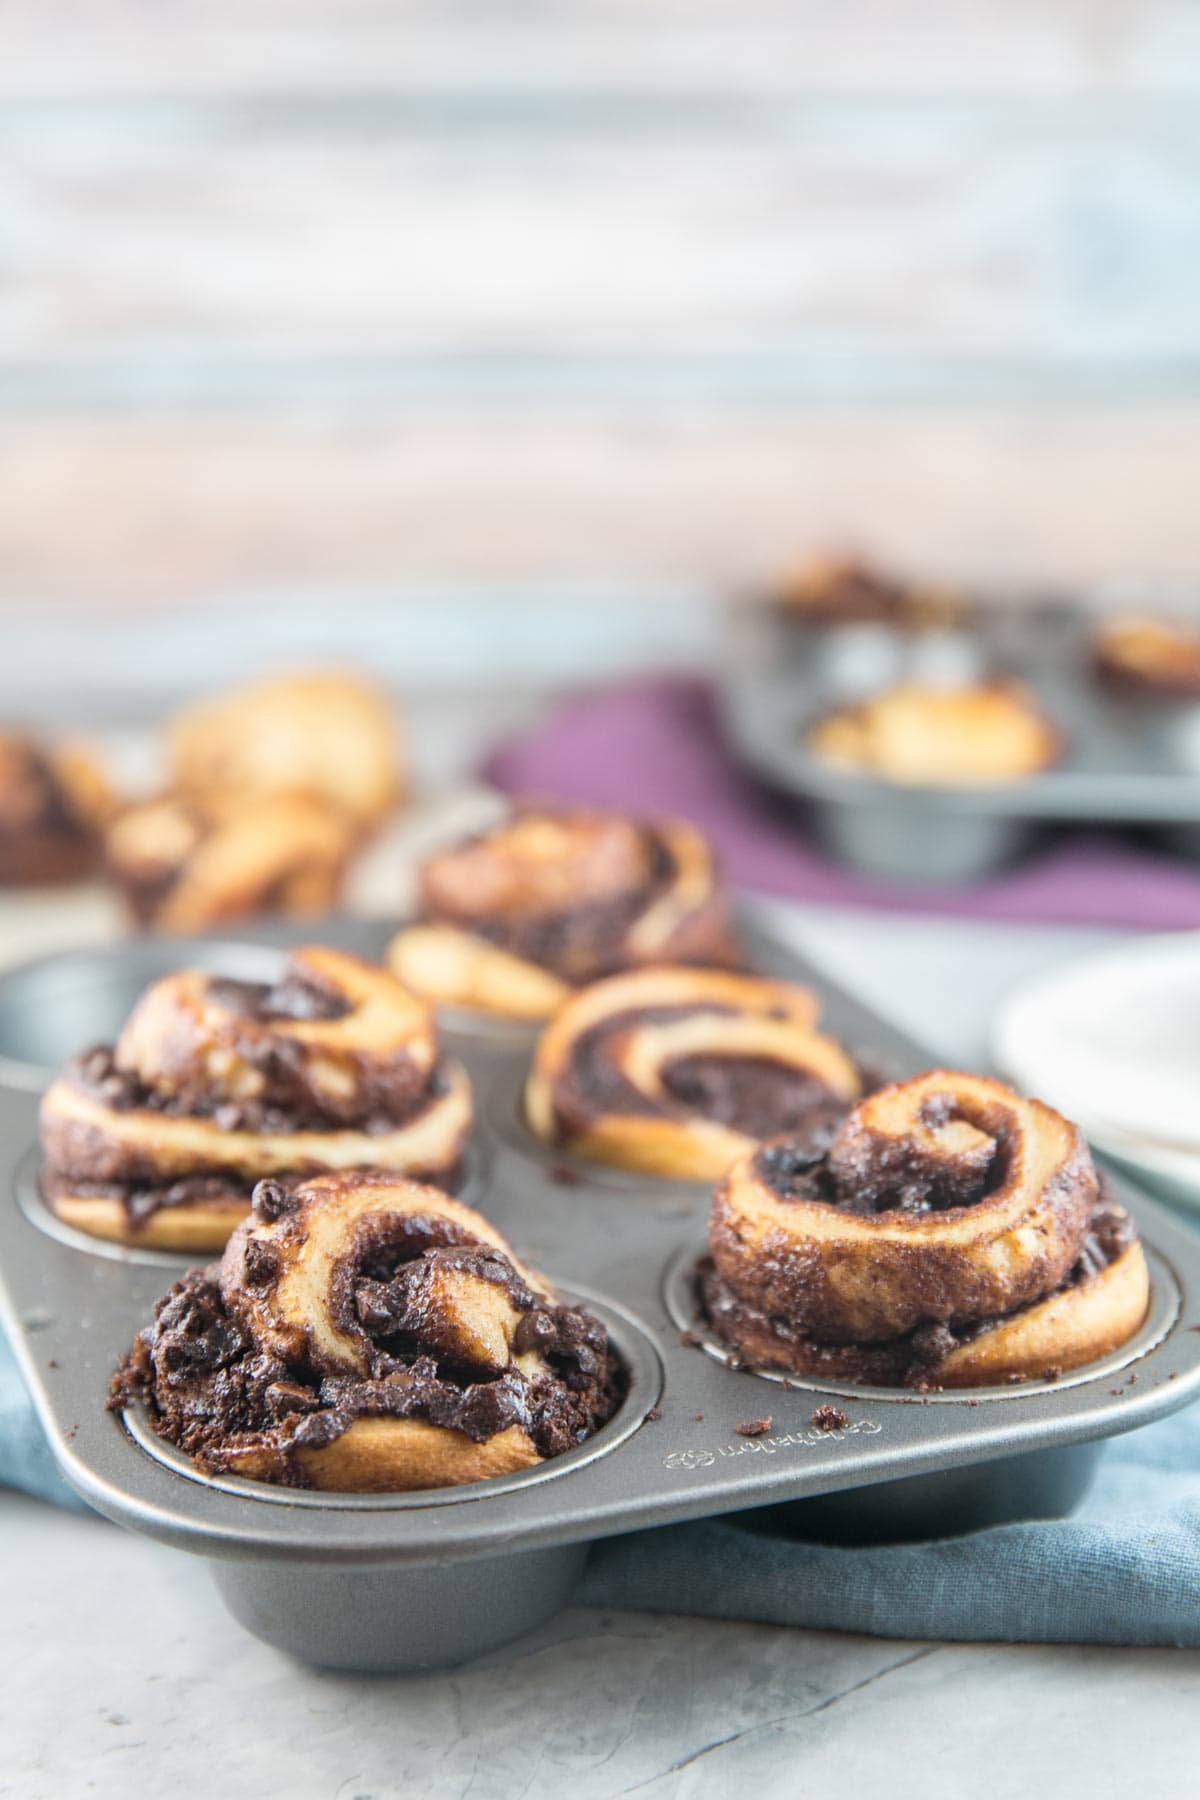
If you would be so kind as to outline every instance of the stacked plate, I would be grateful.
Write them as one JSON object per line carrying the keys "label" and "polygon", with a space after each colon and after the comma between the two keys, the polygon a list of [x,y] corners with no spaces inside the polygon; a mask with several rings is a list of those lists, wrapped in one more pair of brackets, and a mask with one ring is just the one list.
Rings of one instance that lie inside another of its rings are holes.
{"label": "stacked plate", "polygon": [[1082,1124],[1096,1148],[1163,1195],[1200,1211],[1200,931],[1152,938],[1086,960],[1018,992],[998,1016],[992,1049],[997,1066],[1023,1090],[1040,1096]]}

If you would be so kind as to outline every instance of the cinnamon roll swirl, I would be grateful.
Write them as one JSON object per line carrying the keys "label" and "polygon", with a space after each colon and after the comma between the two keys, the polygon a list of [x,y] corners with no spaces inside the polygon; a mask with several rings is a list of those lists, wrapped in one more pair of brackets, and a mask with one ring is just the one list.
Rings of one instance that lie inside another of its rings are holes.
{"label": "cinnamon roll swirl", "polygon": [[969,1386],[1049,1376],[1093,1360],[1122,1344],[1142,1324],[1150,1297],[1145,1259],[1130,1215],[1103,1192],[1079,1128],[1039,1101],[1023,1099],[996,1080],[941,1070],[877,1090],[850,1110],[831,1142],[796,1132],[760,1147],[732,1167],[715,1191],[709,1233],[711,1263],[702,1279],[703,1302],[715,1332],[749,1363],[811,1376],[923,1387]]}
{"label": "cinnamon roll swirl", "polygon": [[386,971],[339,950],[312,947],[294,951],[275,985],[227,981],[193,970],[166,977],[146,990],[113,1047],[94,1048],[66,1068],[43,1098],[41,1113],[45,1197],[60,1218],[87,1233],[124,1243],[187,1251],[219,1249],[248,1210],[250,1190],[260,1177],[366,1167],[453,1178],[472,1119],[471,1085],[461,1066],[441,1061],[433,1012]]}
{"label": "cinnamon roll swirl", "polygon": [[178,797],[167,796],[124,809],[113,821],[105,838],[106,865],[137,923],[166,932],[193,932],[262,913],[301,918],[330,911],[337,902],[357,840],[345,816],[319,801],[297,796],[248,803],[237,815],[215,822]]}
{"label": "cinnamon roll swirl", "polygon": [[739,960],[729,901],[711,846],[693,826],[677,820],[650,824],[619,815],[525,809],[497,828],[427,858],[419,873],[419,922],[399,932],[388,953],[392,968],[408,986],[434,999],[522,1018],[545,1018],[579,985],[627,968],[659,962],[728,966]]}
{"label": "cinnamon roll swirl", "polygon": [[111,1406],[143,1401],[155,1431],[192,1456],[200,1469],[289,1486],[348,1492],[400,1491],[460,1484],[531,1468],[587,1439],[611,1414],[618,1398],[618,1370],[601,1323],[582,1308],[564,1307],[546,1283],[523,1267],[501,1235],[481,1216],[432,1187],[378,1173],[320,1176],[290,1190],[269,1179],[255,1188],[252,1213],[231,1237],[219,1266],[191,1272],[163,1299],[114,1380]]}
{"label": "cinnamon roll swirl", "polygon": [[760,1140],[799,1127],[827,1137],[862,1089],[858,1071],[841,1046],[815,1030],[819,1005],[811,991],[791,984],[721,971],[662,967],[610,978],[576,994],[561,1008],[539,1038],[525,1092],[526,1119],[538,1136],[597,1160],[652,1174],[712,1180]]}

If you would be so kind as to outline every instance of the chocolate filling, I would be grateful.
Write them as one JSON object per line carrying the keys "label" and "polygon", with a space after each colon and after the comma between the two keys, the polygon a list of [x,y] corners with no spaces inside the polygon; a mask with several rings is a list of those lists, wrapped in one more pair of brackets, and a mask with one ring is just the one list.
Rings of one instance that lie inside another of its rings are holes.
{"label": "chocolate filling", "polygon": [[[876,1385],[930,1387],[931,1373],[950,1353],[1005,1320],[1016,1318],[1051,1296],[1047,1294],[1012,1313],[951,1326],[933,1319],[901,1337],[876,1343],[829,1343],[810,1336],[798,1322],[763,1312],[739,1296],[717,1272],[710,1258],[704,1257],[696,1269],[697,1311],[719,1338],[733,1348],[752,1340],[758,1352],[764,1339],[772,1346],[763,1366]],[[1053,1293],[1062,1293],[1095,1278],[1137,1240],[1136,1227],[1127,1213],[1100,1194],[1087,1235],[1072,1268]]]}
{"label": "chocolate filling", "polygon": [[688,1110],[758,1139],[798,1130],[830,1142],[848,1106],[815,1076],[765,1057],[704,1054],[679,1059],[665,1067],[662,1078],[665,1090]]}
{"label": "chocolate filling", "polygon": [[[266,1045],[242,1045],[246,1060],[260,1068],[265,1080],[265,1095],[233,1100],[215,1096],[197,1082],[167,1096],[141,1082],[135,1073],[118,1068],[112,1046],[96,1046],[68,1064],[65,1074],[104,1106],[112,1111],[154,1111],[166,1117],[210,1118],[220,1129],[270,1135],[349,1128],[373,1136],[384,1135],[412,1121],[434,1100],[448,1091],[444,1074],[438,1067],[427,1077],[412,1063],[402,1071],[399,1057],[376,1088],[364,1077],[364,1087],[375,1104],[360,1116],[352,1118],[332,1109],[310,1085],[300,1048],[281,1039]],[[386,1086],[389,1104],[384,1105],[380,1086]]]}
{"label": "chocolate filling", "polygon": [[302,978],[293,971],[287,971],[278,982],[271,984],[216,978],[209,983],[209,993],[216,1002],[233,1011],[259,1021],[287,1020],[294,1021],[334,1021],[348,1016],[352,1009],[343,996],[330,986],[320,983],[311,975]]}
{"label": "chocolate filling", "polygon": [[[121,1204],[132,1229],[143,1228],[154,1215],[170,1208],[228,1202],[250,1208],[252,1181],[228,1172],[199,1172],[162,1184],[140,1180],[121,1183],[60,1174],[52,1169],[44,1170],[39,1182],[44,1200],[55,1210],[57,1200],[70,1198],[114,1200]],[[431,1182],[452,1195],[459,1190],[465,1174],[461,1157],[453,1165],[406,1171],[406,1179]],[[299,1168],[277,1172],[275,1183],[281,1190],[322,1170]]]}
{"label": "chocolate filling", "polygon": [[[754,1176],[784,1203],[819,1202],[856,1215],[873,1216],[892,1211],[918,1215],[976,1205],[1004,1185],[1011,1155],[1004,1131],[955,1156],[924,1153],[908,1136],[891,1140],[863,1137],[847,1149],[834,1143],[837,1119],[830,1130],[822,1117],[815,1126],[785,1143],[768,1143],[755,1155]],[[947,1125],[956,1115],[951,1101],[940,1099],[927,1105],[923,1122],[932,1128]]]}
{"label": "chocolate filling", "polygon": [[612,1041],[633,1030],[691,1016],[697,1011],[729,1017],[736,1009],[719,1005],[630,1008],[580,1034],[568,1066],[554,1087],[554,1110],[559,1131],[565,1139],[587,1130],[596,1116],[607,1113],[668,1117],[680,1109],[720,1122],[751,1137],[768,1137],[787,1132],[811,1132],[827,1146],[849,1106],[813,1075],[767,1057],[705,1053],[678,1058],[663,1067],[662,1082],[668,1101],[658,1102],[628,1081],[611,1056]]}
{"label": "chocolate filling", "polygon": [[124,1185],[64,1177],[49,1171],[43,1175],[41,1184],[44,1197],[53,1209],[58,1198],[89,1198],[119,1201],[132,1228],[141,1228],[159,1211],[183,1206],[227,1203],[249,1205],[250,1193],[249,1184],[241,1184],[234,1176],[218,1174],[193,1174],[162,1185],[146,1184]]}
{"label": "chocolate filling", "polygon": [[[309,1483],[295,1451],[332,1444],[360,1416],[419,1418],[481,1443],[514,1425],[527,1433],[543,1458],[557,1455],[583,1441],[611,1416],[621,1398],[623,1377],[601,1322],[585,1311],[545,1301],[530,1289],[503,1253],[473,1242],[446,1221],[414,1218],[399,1244],[390,1219],[391,1243],[366,1239],[335,1273],[332,1308],[364,1347],[367,1372],[360,1377],[271,1354],[260,1345],[234,1305],[225,1305],[216,1268],[190,1271],[166,1296],[113,1379],[110,1407],[144,1401],[154,1430],[190,1455],[208,1472],[236,1469],[249,1451],[262,1478],[299,1488]],[[455,1334],[451,1317],[431,1299],[441,1278],[459,1272],[503,1288],[520,1317],[513,1340],[513,1357],[536,1349],[547,1368],[527,1376],[512,1359],[501,1369],[483,1366],[469,1343]],[[278,1252],[271,1242],[249,1241],[243,1278],[255,1290],[269,1287],[278,1274]]]}

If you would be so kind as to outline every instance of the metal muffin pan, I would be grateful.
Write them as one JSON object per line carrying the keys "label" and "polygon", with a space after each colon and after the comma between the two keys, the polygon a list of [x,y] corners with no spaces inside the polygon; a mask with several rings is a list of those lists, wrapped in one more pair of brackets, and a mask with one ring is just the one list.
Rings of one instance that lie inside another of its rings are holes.
{"label": "metal muffin pan", "polygon": [[[693,1340],[686,1275],[703,1242],[709,1189],[696,1183],[600,1179],[531,1137],[516,1112],[529,1035],[476,1034],[460,1022],[445,1033],[448,1050],[468,1062],[476,1086],[484,1184],[469,1195],[535,1267],[602,1315],[629,1374],[629,1395],[615,1419],[587,1445],[533,1471],[472,1487],[390,1496],[296,1494],[234,1479],[209,1480],[152,1435],[135,1411],[122,1421],[103,1409],[113,1366],[187,1259],[107,1250],[61,1235],[29,1196],[35,1161],[37,1067],[52,1039],[55,1007],[78,1019],[60,958],[0,979],[0,1055],[16,1078],[0,1086],[0,1119],[8,1203],[0,1207],[0,1307],[59,1466],[74,1488],[111,1519],[208,1559],[232,1614],[250,1631],[304,1661],[341,1668],[411,1670],[467,1660],[531,1628],[566,1603],[592,1539],[722,1513],[739,1513],[747,1530],[807,1531],[848,1541],[936,1535],[1008,1518],[1063,1514],[1081,1497],[1102,1439],[1164,1416],[1200,1393],[1200,1244],[1151,1201],[1129,1195],[1152,1254],[1156,1294],[1151,1321],[1129,1351],[1059,1383],[924,1398],[907,1392],[773,1379],[729,1368]],[[829,1029],[902,1073],[928,1068],[931,1058],[750,923],[745,930],[751,961],[765,972],[812,983],[822,994]],[[164,945],[139,942],[68,959],[94,1036],[112,1037],[133,993],[164,968]],[[316,934],[377,952],[385,928],[342,920]],[[222,958],[211,944],[176,940],[170,962]],[[826,1400],[846,1414],[845,1426],[823,1432],[812,1417]],[[737,1427],[768,1416],[769,1430],[747,1437]],[[315,935],[290,928],[272,940]]]}
{"label": "metal muffin pan", "polygon": [[[1050,827],[1091,822],[1151,830],[1185,855],[1200,855],[1200,702],[1121,695],[1103,685],[1089,666],[1089,640],[1096,616],[1060,603],[979,605],[956,628],[918,633],[875,624],[828,625],[791,620],[777,607],[746,608],[733,620],[718,698],[723,727],[737,754],[771,785],[802,801],[820,838],[842,861],[871,875],[925,885],[973,880],[1027,852]],[[1036,777],[992,786],[919,788],[836,769],[808,751],[806,734],[823,715],[903,680],[951,682],[1012,677],[1027,687],[1064,742],[1060,761]]]}

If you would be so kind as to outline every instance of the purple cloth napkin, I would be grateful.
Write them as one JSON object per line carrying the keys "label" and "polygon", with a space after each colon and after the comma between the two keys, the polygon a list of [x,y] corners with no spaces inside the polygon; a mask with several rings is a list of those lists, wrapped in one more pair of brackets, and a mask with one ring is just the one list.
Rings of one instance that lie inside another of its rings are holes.
{"label": "purple cloth napkin", "polygon": [[1069,832],[1021,866],[967,887],[912,888],[869,879],[837,865],[805,832],[796,810],[770,796],[740,771],[724,746],[709,686],[692,678],[663,677],[572,697],[547,721],[490,755],[484,773],[502,791],[655,814],[681,814],[701,825],[720,848],[734,882],[741,887],[792,899],[985,919],[1170,930],[1200,927],[1200,869],[1125,840],[1116,834]]}

